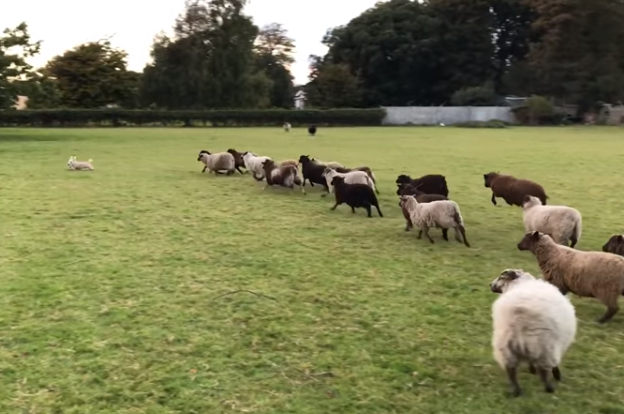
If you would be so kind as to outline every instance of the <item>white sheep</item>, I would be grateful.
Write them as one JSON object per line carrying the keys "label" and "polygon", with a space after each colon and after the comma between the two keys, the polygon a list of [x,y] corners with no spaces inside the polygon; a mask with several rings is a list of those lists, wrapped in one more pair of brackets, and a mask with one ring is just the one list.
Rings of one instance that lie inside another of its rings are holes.
{"label": "white sheep", "polygon": [[286,121],[283,125],[284,130],[287,132],[289,132],[291,128],[291,124],[287,122]]}
{"label": "white sheep", "polygon": [[70,156],[70,157],[67,164],[70,170],[81,171],[92,171],[94,170],[94,166],[92,165],[93,159],[89,159],[88,161],[77,161],[76,156]]}
{"label": "white sheep", "polygon": [[582,218],[580,212],[572,207],[556,205],[543,205],[539,198],[532,196],[525,196],[523,204],[523,217],[525,232],[529,232],[538,231],[550,235],[553,240],[558,243],[567,246],[569,240],[571,243],[570,247],[574,248],[580,239],[582,231]]}
{"label": "white sheep", "polygon": [[258,156],[251,152],[244,152],[243,155],[243,160],[246,169],[252,173],[252,177],[256,180],[261,182],[265,177],[265,172],[263,164],[266,160],[271,160],[271,158],[266,156]]}
{"label": "white sheep", "polygon": [[458,204],[454,201],[450,200],[444,200],[434,201],[427,203],[419,203],[415,197],[410,195],[402,195],[400,198],[401,207],[405,208],[409,214],[412,223],[420,229],[417,239],[421,239],[423,232],[432,244],[435,243],[429,234],[429,228],[442,228],[443,238],[448,242],[448,229],[453,228],[455,233],[455,238],[458,242],[462,243],[467,247],[471,247],[466,237],[464,223]]}
{"label": "white sheep", "polygon": [[491,292],[503,294],[492,304],[493,332],[492,342],[494,358],[501,367],[506,370],[509,379],[512,396],[520,396],[522,391],[517,380],[517,366],[524,361],[528,362],[530,372],[539,374],[547,392],[554,393],[554,388],[548,379],[551,371],[556,381],[562,380],[559,365],[563,356],[575,338],[577,324],[574,307],[566,297],[553,285],[544,280],[538,279],[520,269],[506,269],[490,284]]}
{"label": "white sheep", "polygon": [[339,173],[334,169],[330,167],[326,167],[323,172],[323,176],[325,179],[329,188],[329,193],[333,193],[334,189],[331,183],[334,177],[338,176],[343,177],[346,184],[363,184],[367,185],[377,192],[375,185],[373,181],[367,173],[363,171],[353,171],[346,173]]}
{"label": "white sheep", "polygon": [[209,172],[213,172],[216,174],[225,174],[220,171],[225,170],[227,175],[235,174],[236,163],[235,165],[235,159],[233,155],[227,152],[216,153],[212,154],[205,150],[201,150],[198,156],[198,161],[204,162],[205,166],[202,171],[202,174],[207,168]]}

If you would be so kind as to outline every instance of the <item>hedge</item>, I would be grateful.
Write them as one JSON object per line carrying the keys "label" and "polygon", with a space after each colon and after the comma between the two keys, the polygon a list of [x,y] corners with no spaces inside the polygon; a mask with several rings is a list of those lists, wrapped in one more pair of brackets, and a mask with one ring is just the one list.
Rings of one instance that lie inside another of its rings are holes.
{"label": "hedge", "polygon": [[215,110],[197,111],[177,110],[173,111],[155,110],[134,110],[112,109],[91,110],[69,109],[47,110],[12,110],[0,111],[0,127],[30,126],[35,127],[62,127],[109,126],[113,127],[134,126],[211,126],[215,127],[230,126],[277,126],[287,122],[294,126],[314,124],[322,126],[379,126],[385,114],[385,108],[377,109],[340,109],[318,110],[289,110],[285,109],[267,110]]}

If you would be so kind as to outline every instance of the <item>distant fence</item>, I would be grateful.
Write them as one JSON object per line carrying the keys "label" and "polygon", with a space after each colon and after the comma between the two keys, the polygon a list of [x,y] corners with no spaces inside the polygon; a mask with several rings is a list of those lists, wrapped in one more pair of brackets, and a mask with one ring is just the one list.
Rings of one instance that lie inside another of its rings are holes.
{"label": "distant fence", "polygon": [[510,107],[384,107],[386,114],[382,121],[382,125],[433,125],[443,123],[448,125],[458,123],[476,121],[481,121],[498,120],[508,122],[515,122],[514,115]]}

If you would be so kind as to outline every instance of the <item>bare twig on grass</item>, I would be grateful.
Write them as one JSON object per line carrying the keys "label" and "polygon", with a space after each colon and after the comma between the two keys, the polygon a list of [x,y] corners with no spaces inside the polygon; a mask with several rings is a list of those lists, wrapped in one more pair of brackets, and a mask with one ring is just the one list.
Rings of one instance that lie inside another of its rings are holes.
{"label": "bare twig on grass", "polygon": [[262,294],[254,292],[249,290],[245,290],[241,289],[242,290],[237,290],[229,292],[216,296],[213,300],[215,300],[222,297],[231,295],[239,293],[249,293],[259,297],[262,297],[278,302],[276,298]]}

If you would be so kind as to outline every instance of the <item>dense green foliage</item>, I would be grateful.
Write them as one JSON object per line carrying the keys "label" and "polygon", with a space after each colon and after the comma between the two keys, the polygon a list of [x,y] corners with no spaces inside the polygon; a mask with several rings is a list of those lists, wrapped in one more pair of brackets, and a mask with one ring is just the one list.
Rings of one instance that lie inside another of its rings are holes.
{"label": "dense green foliage", "polygon": [[118,126],[163,125],[176,126],[277,126],[287,122],[294,126],[311,124],[328,125],[372,126],[380,125],[386,110],[381,109],[344,109],[322,110],[203,110],[176,110],[172,111],[146,110],[123,110],[119,109],[99,110],[40,110],[0,111],[0,127],[17,126]]}

